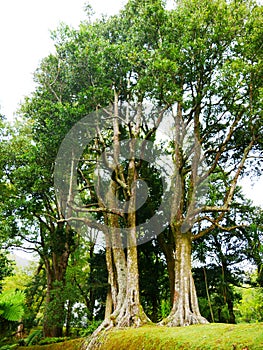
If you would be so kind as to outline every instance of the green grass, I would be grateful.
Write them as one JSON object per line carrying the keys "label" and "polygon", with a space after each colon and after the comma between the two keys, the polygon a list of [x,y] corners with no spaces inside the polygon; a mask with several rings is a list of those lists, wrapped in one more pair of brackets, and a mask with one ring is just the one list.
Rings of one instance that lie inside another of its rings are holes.
{"label": "green grass", "polygon": [[[105,333],[100,336],[100,341],[102,344],[99,349],[102,350],[241,350],[247,347],[250,350],[263,350],[263,323],[257,324],[240,324],[236,325],[222,324],[195,325],[193,326],[176,328],[160,327],[152,325],[145,326],[137,329],[132,328],[128,329],[114,330]],[[81,345],[84,339],[77,339],[66,342],[41,346],[23,347],[17,348],[20,350],[81,350]]]}
{"label": "green grass", "polygon": [[147,326],[137,329],[115,330],[110,332],[102,337],[102,344],[99,350],[173,350],[177,349],[184,350],[222,350],[226,349],[237,350],[241,350],[247,346],[249,350],[263,350],[263,324],[241,324],[237,325],[219,324],[209,324],[207,325],[197,325],[186,327],[176,328],[172,328],[152,326]]}
{"label": "green grass", "polygon": [[80,350],[83,343],[83,339],[75,339],[73,340],[67,341],[65,342],[52,344],[44,345],[36,345],[25,347],[18,347],[18,349],[16,350]]}

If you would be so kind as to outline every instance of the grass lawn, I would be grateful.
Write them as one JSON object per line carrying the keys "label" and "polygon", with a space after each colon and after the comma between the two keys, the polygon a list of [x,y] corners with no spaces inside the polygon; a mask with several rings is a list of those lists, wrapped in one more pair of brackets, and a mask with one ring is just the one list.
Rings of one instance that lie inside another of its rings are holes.
{"label": "grass lawn", "polygon": [[[153,325],[149,325],[136,329],[133,328],[129,329],[115,330],[105,333],[100,336],[100,350],[193,350],[240,350],[244,349],[253,350],[263,350],[263,323],[257,324],[240,324],[236,325],[222,324],[195,325],[193,326],[176,328],[160,327]],[[18,350],[80,350],[83,340],[79,339],[61,343],[42,346],[22,347]]]}
{"label": "grass lawn", "polygon": [[41,345],[36,345],[25,347],[18,347],[18,349],[16,350],[80,350],[84,340],[82,339],[73,339],[75,340],[71,340],[64,342],[39,346]]}
{"label": "grass lawn", "polygon": [[207,325],[197,325],[186,327],[172,328],[153,326],[147,326],[137,329],[115,330],[103,336],[102,343],[100,350],[172,350],[179,349],[192,350],[197,349],[202,350],[223,349],[240,350],[247,347],[250,350],[263,350],[263,324],[241,324],[237,325],[221,324],[209,324]]}

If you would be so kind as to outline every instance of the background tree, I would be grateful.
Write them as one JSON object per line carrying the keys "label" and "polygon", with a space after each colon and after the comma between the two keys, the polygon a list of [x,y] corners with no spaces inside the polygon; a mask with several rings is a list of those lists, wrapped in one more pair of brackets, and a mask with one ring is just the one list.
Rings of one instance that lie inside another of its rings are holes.
{"label": "background tree", "polygon": [[2,290],[2,284],[4,279],[8,276],[12,275],[13,271],[13,265],[14,265],[12,261],[8,259],[7,254],[3,252],[0,252],[0,293]]}
{"label": "background tree", "polygon": [[152,321],[156,323],[167,316],[167,310],[170,310],[171,305],[170,300],[169,278],[168,276],[166,263],[162,252],[156,241],[151,241],[138,246],[139,264],[140,290],[141,301],[146,313]]}
{"label": "background tree", "polygon": [[[9,187],[8,195],[4,200],[4,214],[3,218],[6,222],[2,227],[1,231],[6,230],[8,233],[9,245],[18,246],[23,245],[29,251],[34,251],[38,253],[42,260],[46,269],[47,287],[46,306],[44,332],[46,336],[59,336],[62,334],[64,302],[57,298],[56,308],[56,314],[60,323],[56,322],[56,318],[47,316],[51,312],[48,305],[55,297],[54,292],[59,293],[59,289],[64,284],[67,265],[69,256],[74,246],[73,233],[68,226],[62,223],[58,224],[59,216],[59,211],[52,187],[52,163],[51,158],[55,156],[55,143],[54,139],[50,138],[49,151],[47,146],[48,139],[46,136],[44,140],[38,140],[36,136],[41,137],[40,130],[38,133],[32,130],[32,123],[17,124],[10,133],[5,161],[5,172]],[[43,108],[42,112],[46,113]]]}
{"label": "background tree", "polygon": [[246,255],[249,261],[256,265],[257,271],[257,283],[262,289],[263,285],[263,258],[262,235],[262,208],[253,207],[251,204],[247,210],[248,215],[247,216],[248,223],[251,224],[246,228],[242,228],[242,236],[246,243]]}

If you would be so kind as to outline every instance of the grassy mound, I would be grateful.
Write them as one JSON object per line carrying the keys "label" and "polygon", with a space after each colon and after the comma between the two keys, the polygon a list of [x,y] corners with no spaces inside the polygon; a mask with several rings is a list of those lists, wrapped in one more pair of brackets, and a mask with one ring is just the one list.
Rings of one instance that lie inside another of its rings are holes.
{"label": "grassy mound", "polygon": [[176,350],[174,349],[187,350],[221,350],[225,349],[232,350],[240,350],[244,349],[255,350],[263,350],[263,324],[241,324],[237,325],[219,324],[209,324],[207,325],[196,325],[187,327],[173,328],[151,326],[147,326],[137,329],[114,330],[101,336],[100,342],[101,342],[100,350]]}
{"label": "grassy mound", "polygon": [[[100,341],[101,345],[98,350],[244,350],[263,350],[263,323],[260,324],[240,324],[236,325],[222,324],[197,325],[193,326],[176,328],[160,327],[153,325],[146,326],[136,329],[132,328],[130,329],[114,330],[105,333],[100,336]],[[36,345],[29,347],[21,347],[17,350],[81,350],[84,339],[76,339],[60,343],[52,344],[40,346]]]}
{"label": "grassy mound", "polygon": [[75,339],[73,340],[67,341],[65,342],[52,344],[44,345],[36,345],[25,347],[18,347],[18,349],[16,350],[80,350],[83,343],[83,339]]}

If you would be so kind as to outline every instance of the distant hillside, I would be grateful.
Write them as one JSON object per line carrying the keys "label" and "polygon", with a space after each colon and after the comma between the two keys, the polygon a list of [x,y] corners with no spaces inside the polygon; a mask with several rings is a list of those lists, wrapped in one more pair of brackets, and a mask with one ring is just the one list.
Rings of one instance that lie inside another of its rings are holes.
{"label": "distant hillside", "polygon": [[26,256],[24,257],[21,256],[13,252],[13,253],[10,254],[10,258],[15,262],[18,267],[25,268],[26,268],[33,264],[32,263],[36,262],[36,261],[33,256],[29,255],[31,259],[27,258]]}

